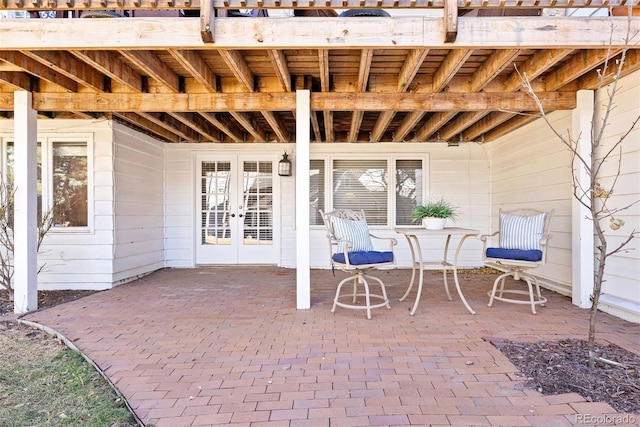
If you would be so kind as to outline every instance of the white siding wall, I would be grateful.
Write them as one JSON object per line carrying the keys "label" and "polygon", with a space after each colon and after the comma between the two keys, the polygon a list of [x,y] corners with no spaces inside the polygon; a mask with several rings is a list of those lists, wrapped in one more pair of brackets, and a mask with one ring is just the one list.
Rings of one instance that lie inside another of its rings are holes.
{"label": "white siding wall", "polygon": [[[88,141],[89,167],[89,227],[81,229],[52,229],[45,238],[38,256],[39,264],[44,264],[44,269],[38,276],[38,288],[43,290],[66,289],[106,289],[112,287],[113,233],[113,173],[112,162],[113,153],[112,132],[109,122],[102,120],[93,121],[85,120],[38,120],[38,140],[52,139],[60,141],[81,139]],[[0,121],[0,133],[6,139],[12,139],[13,121]]]}
{"label": "white siding wall", "polygon": [[[611,208],[619,208],[633,204],[630,208],[615,215],[625,221],[625,226],[616,231],[611,230],[608,226],[604,227],[609,250],[613,250],[634,230],[640,232],[640,122],[623,142],[621,171],[617,181],[613,184],[617,171],[619,156],[615,155],[603,167],[600,180],[604,188],[610,188],[614,184],[614,193],[607,204]],[[608,258],[605,281],[602,288],[601,305],[602,309],[624,318],[640,322],[640,239],[638,237],[627,246],[628,250]],[[609,121],[599,156],[611,147],[640,115],[640,71],[619,81],[619,91],[615,99],[615,107]],[[603,91],[596,103],[602,112],[607,93]]]}
{"label": "white siding wall", "polygon": [[[165,158],[164,164],[165,176],[165,256],[166,266],[175,268],[195,266],[195,262],[196,214],[195,210],[196,204],[194,192],[195,188],[195,163],[197,154],[206,154],[245,155],[253,153],[267,154],[271,153],[280,158],[285,149],[290,155],[294,149],[294,144],[226,144],[203,143],[199,144],[164,144]],[[281,216],[274,221],[281,221],[282,230],[293,230],[293,221],[294,203],[292,198],[294,193],[294,177],[275,180],[274,184],[280,181],[280,188],[274,188],[274,197],[280,196],[282,200]],[[288,246],[292,241],[295,245],[295,237],[291,237],[291,232],[287,233],[283,232],[281,252],[295,254],[295,250]]]}
{"label": "white siding wall", "polygon": [[[459,207],[459,217],[455,223],[447,222],[448,226],[473,228],[485,233],[488,229],[489,189],[489,166],[484,147],[478,144],[462,144],[456,147],[450,147],[441,143],[419,143],[337,144],[311,144],[311,158],[326,158],[329,162],[333,157],[354,156],[362,158],[368,156],[397,156],[403,158],[414,155],[428,157],[427,197],[444,197]],[[324,227],[312,227],[310,239],[311,245],[311,266],[315,268],[330,268],[328,244]],[[411,255],[405,238],[394,231],[392,227],[371,227],[374,234],[383,237],[394,237],[399,241],[396,250],[397,266],[401,268],[411,268]],[[479,240],[469,239],[464,245],[460,255],[459,264],[463,267],[476,267],[481,265],[481,245]],[[421,243],[425,260],[441,261],[444,247],[444,239],[433,238]],[[283,258],[283,266],[295,266],[295,258]],[[452,259],[455,246],[451,246],[448,260]],[[452,239],[451,245],[457,244],[457,240]]]}
{"label": "white siding wall", "polygon": [[[459,220],[453,225],[478,229],[483,232],[488,231],[489,197],[489,172],[487,156],[483,146],[476,144],[463,144],[458,147],[448,147],[444,144],[311,144],[311,158],[323,157],[329,159],[333,156],[390,156],[427,155],[429,159],[429,194],[447,197],[460,207],[461,214]],[[286,149],[295,163],[295,145],[273,144],[230,145],[226,144],[184,144],[165,146],[166,192],[166,262],[169,267],[193,267],[195,206],[193,191],[193,166],[196,153],[244,153],[255,151],[262,153],[274,152],[280,155]],[[295,180],[308,178],[294,177],[280,179],[281,227],[280,266],[294,268],[296,263],[295,236]],[[317,268],[329,268],[328,252],[324,229],[320,227],[312,227],[310,239],[311,251],[311,266]],[[411,259],[406,241],[390,227],[374,228],[377,235],[398,238],[398,266],[409,267]],[[468,267],[481,265],[481,246],[479,241],[468,241],[461,256],[461,264]],[[444,242],[435,240],[426,245],[425,256],[441,259]],[[298,203],[308,203],[307,199]]]}
{"label": "white siding wall", "polygon": [[142,275],[164,267],[164,151],[162,143],[125,127],[117,123],[113,123],[115,144],[114,169],[115,191],[114,209],[115,229],[113,271],[113,284],[122,283]]}
{"label": "white siding wall", "polygon": [[[554,210],[550,225],[551,238],[549,242],[547,264],[536,271],[537,275],[565,295],[570,295],[571,268],[571,158],[569,150],[557,140],[543,120],[538,120],[500,139],[488,144],[491,155],[491,189],[492,201],[491,214],[492,232],[498,229],[498,212],[500,207],[506,210],[517,208],[528,207],[549,211]],[[554,113],[549,116],[550,120],[556,128],[564,130],[571,129],[571,111]]]}
{"label": "white siding wall", "polygon": [[[551,238],[547,265],[537,271],[544,283],[564,294],[571,295],[572,264],[571,251],[571,210],[572,196],[571,159],[570,153],[542,120],[538,120],[498,140],[488,144],[491,162],[492,228],[497,229],[497,212],[500,207],[507,209],[528,206],[545,210],[556,209],[551,224]],[[628,246],[634,249],[611,258],[608,262],[602,309],[631,320],[640,322],[640,246],[638,238]],[[635,129],[624,143],[622,172],[615,186],[615,193],[611,201],[611,206],[624,206],[640,199],[640,129]],[[640,85],[640,72],[620,80],[621,90],[615,100],[617,105],[610,119],[605,144],[612,144],[640,113],[640,100],[638,96]],[[640,230],[640,206],[636,204],[619,215],[628,224],[616,233],[607,229],[610,249],[633,229]],[[571,112],[557,112],[550,115],[550,119],[557,130],[566,133],[571,127]],[[602,170],[602,184],[611,183],[617,163],[615,158]],[[596,108],[602,109],[602,99],[597,102]]]}

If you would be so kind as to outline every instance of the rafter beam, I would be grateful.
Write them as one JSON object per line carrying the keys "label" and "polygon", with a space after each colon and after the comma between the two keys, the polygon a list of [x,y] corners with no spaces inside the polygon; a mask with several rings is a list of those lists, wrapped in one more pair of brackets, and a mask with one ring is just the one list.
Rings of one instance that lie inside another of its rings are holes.
{"label": "rafter beam", "polygon": [[281,121],[274,112],[268,111],[262,111],[262,114],[269,124],[277,137],[279,142],[289,142],[289,136],[286,130],[286,126]]}
{"label": "rafter beam", "polygon": [[178,92],[180,91],[178,75],[166,64],[161,61],[155,54],[150,51],[119,50],[119,53],[133,63],[138,67],[146,72],[152,78],[164,85],[173,92]]}
{"label": "rafter beam", "polygon": [[22,90],[31,91],[31,79],[28,74],[24,72],[10,71],[0,71],[0,81],[9,85],[18,90]]}
{"label": "rafter beam", "polygon": [[319,124],[317,112],[315,111],[311,111],[310,117],[312,130],[315,137],[315,141],[322,141],[322,137]]}
{"label": "rafter beam", "polygon": [[571,53],[572,49],[552,49],[548,50],[540,50],[530,57],[527,60],[519,69],[512,72],[509,76],[504,87],[508,91],[514,91],[520,89],[524,84],[524,78],[531,82],[547,70],[555,65]]}
{"label": "rafter beam", "polygon": [[426,112],[415,111],[406,115],[399,127],[395,132],[395,140],[400,141],[404,141],[407,135],[418,123],[422,118]]}
{"label": "rafter beam", "polygon": [[384,133],[387,129],[392,120],[396,113],[395,111],[381,111],[381,112],[375,124],[371,134],[370,141],[375,142],[380,141]]}
{"label": "rafter beam", "polygon": [[56,72],[65,76],[70,79],[75,81],[80,84],[100,92],[104,91],[104,76],[85,63],[77,59],[67,52],[37,51],[23,51],[24,54],[48,67]]}
{"label": "rafter beam", "polygon": [[225,120],[213,113],[201,113],[202,116],[210,123],[224,133],[235,142],[240,142],[244,141],[244,136],[236,129],[229,123]]}
{"label": "rafter beam", "polygon": [[218,52],[224,61],[231,70],[235,76],[244,86],[247,91],[251,92],[255,91],[253,74],[246,63],[239,51],[235,50],[219,50]]}
{"label": "rafter beam", "polygon": [[457,72],[464,64],[469,57],[473,52],[472,50],[464,49],[456,49],[450,51],[438,69],[434,74],[432,91],[437,92],[442,91],[451,79],[455,76]]}
{"label": "rafter beam", "polygon": [[253,122],[248,114],[240,112],[230,112],[233,118],[250,134],[254,137],[256,141],[266,141],[267,139],[266,133],[256,124]]}
{"label": "rafter beam", "polygon": [[133,113],[121,112],[123,113],[114,113],[114,115],[142,129],[144,129],[152,133],[166,141],[173,142],[180,142],[180,138],[175,133],[171,132],[164,127],[158,125],[153,121],[149,120],[146,118]]}
{"label": "rafter beam", "polygon": [[215,142],[220,142],[220,138],[216,133],[200,116],[192,115],[189,113],[166,113],[186,126],[190,128],[199,134],[204,137],[205,140]]}
{"label": "rafter beam", "polygon": [[364,92],[367,90],[367,86],[368,82],[371,65],[373,58],[373,49],[362,49],[360,56],[359,67],[357,81],[357,92]]}
{"label": "rafter beam", "polygon": [[513,62],[517,57],[520,52],[518,49],[504,49],[502,50],[497,50],[488,58],[483,63],[474,73],[471,79],[470,91],[475,92],[482,90],[485,86],[493,80],[507,67],[512,66]]}
{"label": "rafter beam", "polygon": [[116,54],[108,51],[95,50],[89,51],[86,50],[82,51],[70,51],[70,53],[79,59],[90,65],[113,80],[118,82],[125,86],[130,88],[137,92],[142,92],[142,76],[137,72],[132,69]]}
{"label": "rafter beam", "polygon": [[475,123],[466,129],[463,138],[466,141],[474,141],[479,139],[484,134],[491,129],[505,122],[514,116],[514,113],[508,112],[492,112]]}
{"label": "rafter beam", "polygon": [[325,138],[326,142],[334,142],[335,140],[333,120],[333,111],[324,110],[323,113],[325,133]]}
{"label": "rafter beam", "polygon": [[204,86],[206,90],[213,93],[217,92],[216,81],[216,77],[211,69],[202,58],[198,52],[187,50],[180,50],[170,49],[169,52],[196,80]]}
{"label": "rafter beam", "polygon": [[327,92],[330,90],[329,69],[329,51],[326,49],[319,49],[318,52],[319,70],[321,86],[321,92]]}
{"label": "rafter beam", "polygon": [[409,52],[400,72],[398,78],[398,83],[397,92],[405,92],[408,88],[428,54],[430,49],[414,49]]}
{"label": "rafter beam", "polygon": [[496,139],[501,136],[505,135],[536,119],[540,117],[539,112],[535,112],[524,115],[516,115],[512,118],[508,120],[503,124],[494,128],[485,134],[485,143]]}
{"label": "rafter beam", "polygon": [[78,83],[71,79],[54,71],[40,62],[33,59],[19,52],[7,51],[0,51],[0,60],[1,60],[14,65],[26,72],[42,79],[60,86],[69,92],[76,92],[78,89]]}
{"label": "rafter beam", "polygon": [[153,113],[139,112],[138,114],[149,121],[162,128],[181,137],[183,141],[192,142],[197,142],[199,135],[183,124],[175,120],[166,114],[163,113],[159,114]]}
{"label": "rafter beam", "polygon": [[354,111],[351,118],[349,134],[348,135],[348,142],[353,142],[358,141],[359,134],[362,121],[363,120],[364,112],[360,111]]}
{"label": "rafter beam", "polygon": [[283,51],[279,50],[268,50],[268,54],[274,66],[275,71],[284,91],[289,92],[292,90],[291,75],[288,67],[286,61],[285,55]]}
{"label": "rafter beam", "polygon": [[416,138],[419,141],[426,141],[440,128],[450,119],[455,116],[456,112],[434,112],[429,118],[425,124],[417,131]]}

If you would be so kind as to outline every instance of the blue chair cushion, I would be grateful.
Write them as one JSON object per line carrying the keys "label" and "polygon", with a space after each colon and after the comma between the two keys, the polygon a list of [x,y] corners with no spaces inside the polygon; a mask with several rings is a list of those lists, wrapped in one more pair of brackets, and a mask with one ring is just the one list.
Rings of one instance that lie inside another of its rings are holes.
{"label": "blue chair cushion", "polygon": [[542,250],[524,250],[516,249],[494,248],[489,247],[486,251],[486,256],[490,258],[496,258],[517,260],[530,261],[534,262],[542,260]]}
{"label": "blue chair cushion", "polygon": [[[393,262],[394,259],[393,252],[388,251],[384,252],[374,251],[358,251],[354,252],[348,252],[349,264],[354,265],[376,264],[380,263]],[[332,258],[335,262],[342,263],[346,263],[345,257],[344,253],[335,253]]]}

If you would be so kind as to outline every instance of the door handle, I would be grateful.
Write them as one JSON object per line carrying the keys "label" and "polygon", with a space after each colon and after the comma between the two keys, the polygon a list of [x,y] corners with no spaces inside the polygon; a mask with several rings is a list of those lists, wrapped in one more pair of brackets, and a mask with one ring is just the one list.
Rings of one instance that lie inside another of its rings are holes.
{"label": "door handle", "polygon": [[243,214],[238,214],[238,215],[240,218],[243,217]]}
{"label": "door handle", "polygon": [[237,215],[233,213],[229,216],[231,216],[233,218]]}

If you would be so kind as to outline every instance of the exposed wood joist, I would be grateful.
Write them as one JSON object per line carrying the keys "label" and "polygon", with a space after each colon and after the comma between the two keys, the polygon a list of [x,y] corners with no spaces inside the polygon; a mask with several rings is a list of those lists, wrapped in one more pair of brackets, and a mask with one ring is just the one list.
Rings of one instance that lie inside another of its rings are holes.
{"label": "exposed wood joist", "polygon": [[170,49],[169,52],[183,67],[189,71],[190,75],[194,77],[197,81],[203,85],[208,92],[217,92],[216,77],[214,73],[197,52],[188,50],[182,50]]}
{"label": "exposed wood joist", "polygon": [[244,113],[231,111],[230,113],[235,120],[250,134],[258,141],[266,141],[267,139],[266,133],[258,125],[254,123],[249,115]]}
{"label": "exposed wood joist", "polygon": [[133,63],[140,69],[145,70],[145,74],[161,83],[173,92],[180,92],[179,76],[164,63],[151,51],[141,51],[119,50],[119,53]]}
{"label": "exposed wood joist", "polygon": [[197,142],[199,138],[197,133],[187,126],[169,116],[168,114],[162,113],[153,113],[139,112],[138,114],[145,119],[166,130],[179,136],[185,142]]}
{"label": "exposed wood joist", "polygon": [[78,82],[60,74],[40,62],[35,60],[20,52],[6,51],[0,51],[0,60],[14,65],[26,72],[47,81],[55,84],[63,88],[69,92],[76,92],[78,89]]}
{"label": "exposed wood joist", "polygon": [[[244,136],[231,124],[226,120],[216,114],[212,113],[201,113],[202,116],[210,123],[228,136],[234,142],[244,142]],[[265,141],[266,139],[265,137],[260,141]]]}
{"label": "exposed wood joist", "polygon": [[242,83],[247,91],[251,92],[255,91],[253,74],[247,65],[240,52],[239,51],[221,50],[218,52],[222,58],[238,80]]}
{"label": "exposed wood joist", "polygon": [[121,113],[114,113],[114,115],[125,121],[131,123],[140,129],[143,129],[154,134],[163,140],[170,142],[180,142],[180,137],[174,133],[170,131],[164,126],[159,126],[156,122],[134,113],[129,113],[123,112]]}
{"label": "exposed wood joist", "polygon": [[289,142],[290,138],[288,132],[286,131],[286,127],[277,116],[274,112],[262,111],[262,114],[269,124],[274,132],[279,141],[285,142]]}
{"label": "exposed wood joist", "polygon": [[102,74],[84,62],[80,61],[70,54],[66,52],[36,51],[22,51],[25,55],[39,62],[53,70],[80,84],[101,92],[104,91],[104,78]]}
{"label": "exposed wood joist", "polygon": [[283,51],[270,49],[268,52],[269,57],[270,57],[276,71],[276,74],[282,86],[283,90],[287,92],[291,92],[292,88],[291,83],[291,75],[289,71]]}
{"label": "exposed wood joist", "polygon": [[201,117],[197,115],[193,115],[189,113],[179,113],[172,112],[166,113],[186,126],[190,128],[199,134],[205,137],[207,141],[212,142],[220,142],[220,138],[217,134],[217,130],[212,128],[209,123],[205,122]]}
{"label": "exposed wood joist", "polygon": [[88,51],[70,51],[71,54],[88,64],[107,76],[123,85],[132,89],[137,92],[142,92],[142,76],[124,63],[120,56],[113,52],[99,50],[95,51]]}
{"label": "exposed wood joist", "polygon": [[12,71],[0,71],[0,81],[6,84],[11,86],[17,90],[22,90],[31,91],[31,79],[29,75],[24,72]]}

